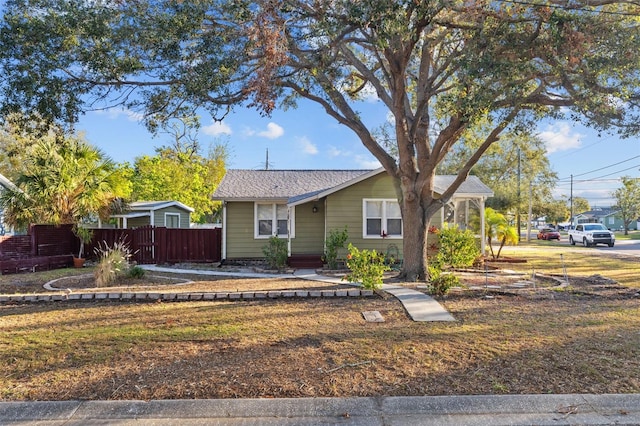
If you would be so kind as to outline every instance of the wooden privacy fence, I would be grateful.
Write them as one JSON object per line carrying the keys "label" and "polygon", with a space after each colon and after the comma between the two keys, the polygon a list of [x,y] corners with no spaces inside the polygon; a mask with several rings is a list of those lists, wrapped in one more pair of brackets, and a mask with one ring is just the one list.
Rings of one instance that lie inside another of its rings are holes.
{"label": "wooden privacy fence", "polygon": [[134,229],[94,229],[93,241],[87,245],[87,253],[94,257],[94,248],[107,245],[111,247],[115,243],[120,241],[126,243],[130,248],[133,260],[140,264],[156,264],[190,262],[196,263],[217,262],[221,260],[222,233],[220,228],[210,229],[189,229],[146,226]]}
{"label": "wooden privacy fence", "polygon": [[[143,227],[134,229],[93,229],[93,238],[91,243],[85,245],[85,257],[96,260],[95,248],[99,246],[111,246],[118,241],[124,241],[130,248],[133,260],[140,264],[172,263],[191,262],[195,263],[216,262],[221,261],[222,229],[178,229],[159,227]],[[8,236],[0,236],[0,273],[4,274],[66,267],[72,265],[72,256],[78,256],[79,240],[73,233],[70,225],[57,226],[45,225],[35,225],[30,228],[28,235]]]}

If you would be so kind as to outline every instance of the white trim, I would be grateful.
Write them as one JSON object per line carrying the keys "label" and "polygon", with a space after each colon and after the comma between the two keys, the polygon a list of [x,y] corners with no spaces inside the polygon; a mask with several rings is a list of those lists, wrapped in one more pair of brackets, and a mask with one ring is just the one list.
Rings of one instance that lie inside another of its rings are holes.
{"label": "white trim", "polygon": [[222,205],[223,205],[222,218],[222,244],[221,257],[223,260],[226,259],[227,255],[227,202],[223,202]]}
{"label": "white trim", "polygon": [[[178,201],[138,201],[136,202],[131,202],[129,205],[129,210],[136,211],[146,210],[153,211],[173,206],[181,208],[190,212],[194,212],[194,209]],[[163,204],[152,205],[156,203],[161,203]]]}
{"label": "white trim", "polygon": [[178,218],[178,226],[175,228],[180,228],[181,222],[181,217],[180,213],[170,212],[165,212],[164,215],[164,225],[165,227],[169,227],[167,223],[167,218],[170,216],[177,216]]}
{"label": "white trim", "polygon": [[368,235],[367,232],[367,211],[366,213],[367,202],[382,202],[381,232],[386,232],[385,227],[389,218],[387,216],[387,203],[392,203],[399,204],[397,199],[387,198],[362,198],[362,239],[388,239],[403,240],[403,235],[404,221],[401,215],[400,217],[401,225],[401,235],[385,235],[384,237],[381,235]]}
{"label": "white trim", "polygon": [[[267,239],[275,235],[282,238],[295,238],[295,207],[290,207],[285,203],[263,202],[254,202],[254,239]],[[272,235],[259,235],[258,210],[258,205],[267,205],[272,206]],[[277,234],[277,206],[282,206],[287,208],[287,235]],[[275,219],[275,230],[273,225]]]}

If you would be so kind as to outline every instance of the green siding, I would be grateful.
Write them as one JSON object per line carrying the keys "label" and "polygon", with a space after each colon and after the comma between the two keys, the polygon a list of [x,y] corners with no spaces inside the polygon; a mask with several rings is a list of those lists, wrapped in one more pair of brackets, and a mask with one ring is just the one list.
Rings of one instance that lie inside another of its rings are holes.
{"label": "green siding", "polygon": [[127,227],[130,228],[136,228],[144,226],[148,226],[150,225],[150,221],[148,216],[143,216],[145,217],[141,217],[129,218],[127,221]]}
{"label": "green siding", "polygon": [[[311,203],[295,206],[295,237],[291,241],[291,248],[292,254],[322,254],[324,251],[324,206],[322,202]],[[313,214],[314,205],[319,210]]]}
{"label": "green siding", "polygon": [[157,210],[154,213],[155,226],[166,226],[165,217],[165,213],[176,213],[180,215],[180,228],[190,228],[190,213],[179,208],[175,206],[169,207]]}
{"label": "green siding", "polygon": [[239,258],[263,258],[262,247],[266,244],[266,240],[260,239],[254,239],[254,202],[228,202],[226,208],[226,231],[227,251],[226,255],[228,259]]}

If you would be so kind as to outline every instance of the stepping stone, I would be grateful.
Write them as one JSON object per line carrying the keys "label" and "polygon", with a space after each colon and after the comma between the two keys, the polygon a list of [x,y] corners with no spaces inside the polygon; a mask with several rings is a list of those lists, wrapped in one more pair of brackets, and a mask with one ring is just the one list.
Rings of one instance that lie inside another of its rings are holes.
{"label": "stepping stone", "polygon": [[363,311],[362,314],[364,318],[367,322],[384,322],[384,320],[382,316],[379,311]]}

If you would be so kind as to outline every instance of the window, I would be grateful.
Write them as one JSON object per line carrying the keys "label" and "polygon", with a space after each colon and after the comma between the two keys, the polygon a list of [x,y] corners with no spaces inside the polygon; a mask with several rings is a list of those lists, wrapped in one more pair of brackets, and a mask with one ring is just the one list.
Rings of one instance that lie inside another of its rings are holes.
{"label": "window", "polygon": [[363,238],[378,238],[387,237],[398,238],[402,237],[402,221],[400,208],[397,200],[387,200],[365,199],[363,202]]}
{"label": "window", "polygon": [[608,219],[609,222],[607,222],[611,225],[615,224],[615,218],[614,216],[610,216]]}
{"label": "window", "polygon": [[180,214],[178,213],[165,213],[165,226],[168,228],[179,228],[180,226]]}
{"label": "window", "polygon": [[[255,216],[256,220],[255,225],[255,238],[268,238],[274,235],[281,237],[288,237],[288,210],[286,204],[265,204],[255,203]],[[293,218],[294,209],[291,209],[291,226],[292,238],[294,233]]]}

